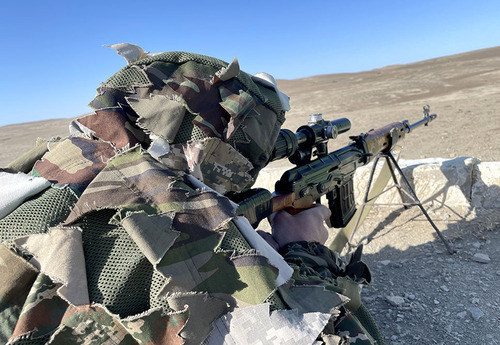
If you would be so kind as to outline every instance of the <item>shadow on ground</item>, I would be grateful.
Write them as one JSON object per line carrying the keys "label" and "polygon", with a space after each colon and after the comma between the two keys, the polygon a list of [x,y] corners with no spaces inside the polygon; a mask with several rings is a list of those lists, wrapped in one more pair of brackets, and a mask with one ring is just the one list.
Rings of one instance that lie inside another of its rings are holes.
{"label": "shadow on ground", "polygon": [[[364,259],[372,271],[374,280],[371,286],[363,290],[363,300],[376,319],[388,344],[500,344],[500,288],[499,256],[500,252],[499,211],[477,213],[476,209],[465,213],[444,206],[429,212],[438,227],[456,250],[453,255],[449,254],[441,240],[417,207],[394,209],[382,218],[376,209],[355,235],[354,240],[364,243]],[[385,219],[378,224],[377,219]]]}

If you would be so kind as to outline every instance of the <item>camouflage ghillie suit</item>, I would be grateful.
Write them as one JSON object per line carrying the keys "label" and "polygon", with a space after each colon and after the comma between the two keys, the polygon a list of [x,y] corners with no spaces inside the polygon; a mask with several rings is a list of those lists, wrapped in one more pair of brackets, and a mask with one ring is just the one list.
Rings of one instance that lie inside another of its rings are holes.
{"label": "camouflage ghillie suit", "polygon": [[[293,242],[281,253],[289,265],[258,236],[245,233],[246,220],[235,216],[234,205],[222,194],[249,188],[258,172],[267,163],[284,117],[285,98],[276,88],[270,76],[252,77],[240,71],[236,60],[230,64],[205,56],[176,52],[146,56],[142,53],[100,86],[91,105],[96,112],[72,121],[68,138],[36,143],[36,147],[0,172],[1,192],[6,199],[0,225],[0,342],[11,344],[278,344],[374,344],[379,336],[375,326],[358,316],[369,316],[359,302],[358,285],[370,282],[370,273],[356,254],[348,264],[319,243]],[[200,181],[211,188],[200,188]]]}

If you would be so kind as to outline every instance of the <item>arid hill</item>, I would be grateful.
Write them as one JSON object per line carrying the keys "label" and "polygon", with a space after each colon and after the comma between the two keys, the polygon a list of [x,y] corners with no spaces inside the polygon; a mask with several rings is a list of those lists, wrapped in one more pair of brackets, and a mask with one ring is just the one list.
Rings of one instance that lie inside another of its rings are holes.
{"label": "arid hill", "polygon": [[500,117],[500,47],[496,47],[452,56],[443,57],[406,65],[396,65],[359,73],[323,75],[296,80],[281,80],[279,84],[282,90],[290,96],[292,108],[288,115],[286,126],[291,129],[295,129],[306,119],[309,113],[322,112],[325,119],[348,117],[352,123],[352,130],[337,139],[338,143],[344,145],[348,140],[347,136],[358,134],[394,121],[408,120],[412,123],[420,119],[422,107],[428,103],[431,107],[431,112],[438,114],[438,118],[430,125],[407,136],[402,158],[413,159],[432,157],[453,158],[459,156],[473,156],[485,161],[500,161],[500,140],[496,134],[500,129],[498,121]]}
{"label": "arid hill", "polygon": [[[338,146],[348,143],[348,135],[355,135],[373,128],[377,128],[394,121],[408,120],[412,122],[420,119],[422,107],[429,103],[432,112],[438,114],[438,119],[428,127],[411,134],[407,138],[403,158],[410,159],[429,157],[453,158],[459,156],[473,156],[485,161],[500,161],[500,138],[496,134],[500,129],[500,46],[451,56],[442,57],[406,65],[396,65],[359,73],[319,75],[295,80],[278,80],[279,85],[283,92],[290,96],[292,109],[288,114],[285,127],[294,130],[306,122],[310,113],[323,113],[325,119],[348,117],[352,124],[352,130],[336,139]],[[4,166],[18,155],[32,147],[37,137],[67,136],[69,119],[58,119],[4,126],[0,127],[0,166]]]}

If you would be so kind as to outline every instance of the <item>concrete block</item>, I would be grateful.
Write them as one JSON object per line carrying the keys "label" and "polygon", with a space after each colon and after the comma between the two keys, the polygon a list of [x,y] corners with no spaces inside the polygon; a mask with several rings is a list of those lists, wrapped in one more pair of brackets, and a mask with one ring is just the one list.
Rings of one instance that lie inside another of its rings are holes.
{"label": "concrete block", "polygon": [[431,202],[440,205],[446,205],[450,207],[469,207],[470,205],[474,168],[480,162],[478,159],[469,157],[461,157],[449,160],[441,159],[431,159],[411,161],[401,161],[402,171],[415,191],[417,196],[423,204]]}
{"label": "concrete block", "polygon": [[474,181],[471,192],[471,202],[473,207],[487,209],[500,209],[500,162],[482,162],[477,164],[474,171],[473,180]]}
{"label": "concrete block", "polygon": [[[470,206],[470,201],[473,172],[475,165],[480,161],[474,158],[463,157],[449,160],[438,158],[415,160],[401,160],[399,164],[409,184],[415,192],[418,199],[424,204],[431,202],[438,205],[457,206]],[[361,203],[367,186],[369,175],[373,165],[371,164],[356,171],[357,191],[357,202]],[[401,198],[394,187],[390,193],[385,193],[378,198],[376,203],[401,203]],[[407,189],[400,175],[396,174],[399,183],[406,191]],[[403,194],[403,200],[406,202],[411,202],[410,198]],[[381,169],[382,164],[379,161],[379,166],[377,171]],[[387,187],[393,186],[392,179]]]}

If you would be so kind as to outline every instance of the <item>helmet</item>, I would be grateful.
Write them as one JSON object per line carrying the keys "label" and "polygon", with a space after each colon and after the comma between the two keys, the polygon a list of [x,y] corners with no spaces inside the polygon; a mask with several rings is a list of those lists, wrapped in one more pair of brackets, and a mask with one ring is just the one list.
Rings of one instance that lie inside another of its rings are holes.
{"label": "helmet", "polygon": [[[142,52],[135,61],[128,60],[129,64],[100,85],[96,96],[89,105],[96,110],[107,108],[120,108],[127,120],[127,124],[148,134],[139,142],[155,158],[170,168],[184,171],[192,174],[210,187],[221,193],[238,192],[251,187],[259,171],[268,163],[281,126],[285,119],[284,112],[289,109],[288,97],[278,90],[274,78],[264,73],[252,76],[240,70],[238,60],[234,59],[230,64],[216,58],[183,52],[170,52],[148,55]],[[130,44],[129,48],[139,48]]]}

